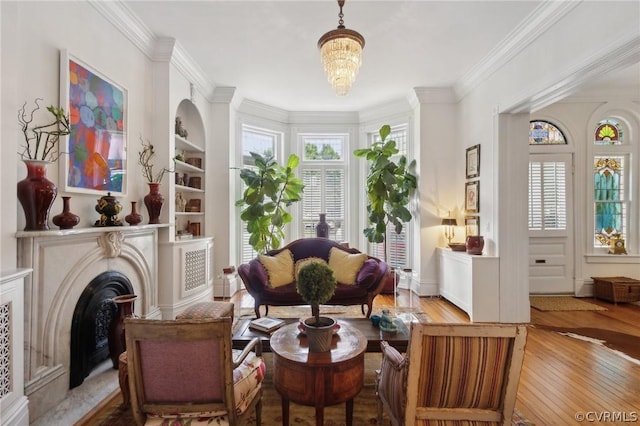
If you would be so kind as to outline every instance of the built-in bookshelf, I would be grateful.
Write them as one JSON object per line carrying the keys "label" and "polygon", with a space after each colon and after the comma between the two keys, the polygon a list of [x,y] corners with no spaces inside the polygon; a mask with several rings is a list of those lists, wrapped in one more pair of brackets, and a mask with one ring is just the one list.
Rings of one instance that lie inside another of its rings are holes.
{"label": "built-in bookshelf", "polygon": [[197,238],[204,235],[204,226],[205,214],[204,209],[205,187],[205,178],[204,149],[187,139],[175,134],[175,215],[176,239],[187,238]]}

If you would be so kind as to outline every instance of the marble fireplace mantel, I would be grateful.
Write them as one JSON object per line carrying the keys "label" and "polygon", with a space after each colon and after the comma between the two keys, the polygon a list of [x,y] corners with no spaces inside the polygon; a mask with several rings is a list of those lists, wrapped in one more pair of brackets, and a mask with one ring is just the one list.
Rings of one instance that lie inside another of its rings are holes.
{"label": "marble fireplace mantel", "polygon": [[169,225],[155,225],[80,228],[67,230],[35,231],[20,231],[16,233],[18,244],[18,263],[20,267],[33,269],[33,273],[25,279],[24,303],[25,337],[24,381],[26,395],[29,399],[30,418],[36,418],[61,401],[69,389],[70,351],[71,328],[73,313],[81,294],[92,279],[104,272],[117,271],[123,274],[130,280],[134,293],[138,295],[134,312],[139,316],[147,318],[160,318],[161,314],[158,305],[158,229]]}

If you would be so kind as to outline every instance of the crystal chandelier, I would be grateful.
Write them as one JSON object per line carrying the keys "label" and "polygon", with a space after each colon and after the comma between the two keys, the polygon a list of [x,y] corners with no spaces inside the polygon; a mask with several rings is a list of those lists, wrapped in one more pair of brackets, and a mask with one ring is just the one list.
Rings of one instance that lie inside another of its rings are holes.
{"label": "crystal chandelier", "polygon": [[321,59],[328,79],[338,96],[343,96],[347,94],[357,75],[361,64],[361,58],[362,52],[365,42],[363,36],[354,30],[346,29],[344,25],[342,9],[346,0],[337,0],[340,8],[338,25],[337,29],[325,33],[318,41],[318,46],[321,52]]}

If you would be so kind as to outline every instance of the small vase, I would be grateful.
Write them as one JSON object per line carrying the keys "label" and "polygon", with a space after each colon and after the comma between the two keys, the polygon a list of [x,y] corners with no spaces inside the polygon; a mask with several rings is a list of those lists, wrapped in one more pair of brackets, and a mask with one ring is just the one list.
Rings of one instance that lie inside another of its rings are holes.
{"label": "small vase", "polygon": [[71,229],[75,226],[80,222],[79,216],[75,214],[70,211],[70,196],[63,196],[63,212],[53,217],[52,222],[61,229]]}
{"label": "small vase", "polygon": [[17,197],[23,208],[26,221],[24,231],[49,230],[48,221],[51,207],[57,195],[57,186],[46,178],[46,167],[51,162],[39,160],[23,160],[27,169],[27,177],[17,184]]}
{"label": "small vase", "polygon": [[476,255],[481,255],[483,250],[484,244],[484,240],[483,236],[467,236],[466,241],[466,253]]}
{"label": "small vase", "polygon": [[326,221],[326,213],[320,213],[319,216],[320,216],[320,220],[318,224],[316,226],[316,236],[319,237],[328,238],[329,234],[329,225]]}
{"label": "small vase", "polygon": [[138,296],[134,294],[127,294],[114,297],[112,300],[117,306],[117,317],[113,319],[110,326],[108,339],[109,347],[109,352],[112,363],[114,369],[118,369],[119,361],[119,356],[126,350],[124,324],[124,318],[134,318],[134,303]]}
{"label": "small vase", "polygon": [[133,201],[131,203],[131,213],[125,216],[125,221],[131,225],[132,226],[134,226],[138,224],[143,220],[142,215],[140,215],[137,211],[137,202]]}
{"label": "small vase", "polygon": [[146,207],[149,214],[149,224],[156,224],[160,223],[159,219],[164,201],[164,197],[162,195],[159,191],[160,183],[148,183],[150,191],[144,198],[144,203]]}

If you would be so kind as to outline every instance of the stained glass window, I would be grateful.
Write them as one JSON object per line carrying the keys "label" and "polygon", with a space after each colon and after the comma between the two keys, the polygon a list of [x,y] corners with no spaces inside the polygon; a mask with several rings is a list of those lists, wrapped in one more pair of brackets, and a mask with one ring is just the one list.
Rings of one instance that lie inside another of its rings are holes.
{"label": "stained glass window", "polygon": [[549,122],[541,120],[537,120],[535,121],[530,121],[529,140],[529,145],[558,145],[567,144],[566,138],[561,130],[553,124]]}
{"label": "stained glass window", "polygon": [[597,145],[619,145],[623,143],[623,132],[617,120],[609,118],[599,122],[596,128],[594,139],[594,143]]}
{"label": "stained glass window", "polygon": [[594,233],[595,238],[594,245],[597,247],[604,247],[609,246],[609,241],[612,236],[620,234],[625,238],[625,223],[624,219],[626,212],[626,207],[624,177],[624,157],[620,156],[596,156],[594,159],[594,187],[595,215],[594,220],[595,228]]}

